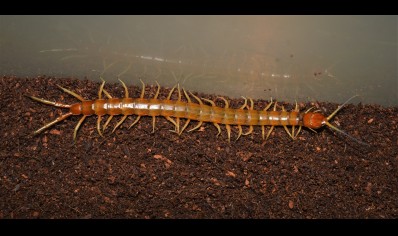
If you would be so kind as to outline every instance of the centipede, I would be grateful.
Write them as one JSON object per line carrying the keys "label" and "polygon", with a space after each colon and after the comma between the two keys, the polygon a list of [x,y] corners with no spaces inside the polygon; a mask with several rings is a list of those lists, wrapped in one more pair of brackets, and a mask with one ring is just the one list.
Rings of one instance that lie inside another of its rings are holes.
{"label": "centipede", "polygon": [[[152,132],[155,133],[155,128],[156,118],[160,116],[165,118],[173,124],[175,128],[174,132],[180,136],[192,120],[199,123],[187,132],[191,132],[201,127],[203,123],[211,123],[217,128],[218,132],[217,136],[221,134],[221,129],[220,125],[225,125],[229,143],[231,139],[231,126],[237,126],[238,132],[236,139],[237,140],[243,135],[247,135],[252,134],[255,126],[261,126],[262,140],[267,140],[275,126],[282,126],[289,136],[295,141],[303,127],[315,132],[322,127],[326,126],[335,131],[363,145],[368,145],[368,144],[350,135],[344,131],[336,127],[329,122],[346,104],[358,95],[351,97],[328,116],[326,116],[319,110],[312,111],[314,106],[303,112],[298,108],[297,101],[293,110],[287,111],[282,104],[280,111],[276,102],[271,101],[263,110],[255,110],[253,99],[242,97],[244,100],[244,104],[238,108],[231,108],[227,100],[223,97],[216,97],[224,101],[224,107],[217,106],[213,100],[198,97],[182,88],[182,93],[179,85],[174,86],[170,91],[166,99],[162,100],[158,98],[160,90],[160,86],[156,81],[157,87],[156,93],[153,98],[144,98],[145,92],[145,84],[141,79],[142,87],[141,93],[139,98],[131,98],[126,84],[121,80],[119,80],[124,89],[125,94],[124,98],[117,98],[113,97],[104,89],[105,81],[101,78],[102,82],[99,88],[98,95],[98,99],[92,100],[86,100],[79,94],[57,85],[61,90],[81,101],[73,104],[66,104],[59,102],[54,102],[33,96],[25,95],[38,102],[60,108],[70,109],[67,113],[63,114],[40,128],[34,131],[33,135],[37,135],[55,124],[64,120],[71,116],[82,116],[75,127],[73,134],[73,140],[76,141],[78,131],[84,120],[89,116],[97,116],[96,128],[100,136],[104,137],[104,133],[110,122],[116,116],[123,116],[113,128],[112,133],[126,121],[127,117],[135,115],[135,119],[128,129],[132,128],[143,116],[148,116],[152,117]],[[172,94],[177,89],[178,96],[178,100],[171,100]],[[108,118],[102,126],[102,117],[108,114]],[[180,119],[186,119],[185,124],[180,126]],[[248,127],[248,131],[243,133],[242,126]],[[187,101],[181,100],[184,95]],[[269,127],[266,135],[266,127]]]}

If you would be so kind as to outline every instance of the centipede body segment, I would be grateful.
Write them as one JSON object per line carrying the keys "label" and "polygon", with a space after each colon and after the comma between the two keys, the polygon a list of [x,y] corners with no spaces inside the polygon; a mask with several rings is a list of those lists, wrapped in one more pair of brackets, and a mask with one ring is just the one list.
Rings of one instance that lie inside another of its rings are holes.
{"label": "centipede body segment", "polygon": [[[255,110],[253,100],[244,98],[244,104],[238,109],[230,108],[227,100],[222,97],[218,97],[225,102],[225,107],[219,107],[211,100],[200,98],[193,94],[182,89],[182,94],[179,85],[173,87],[165,100],[158,99],[160,89],[160,85],[157,83],[157,91],[154,97],[150,99],[144,97],[145,85],[141,80],[142,86],[141,94],[139,98],[130,98],[126,84],[119,79],[125,91],[125,98],[114,98],[104,89],[105,81],[102,82],[98,92],[98,99],[94,100],[86,100],[81,96],[65,88],[59,86],[57,87],[81,101],[71,105],[58,102],[54,102],[32,96],[27,96],[32,99],[39,102],[57,107],[70,109],[69,111],[51,122],[36,130],[33,134],[37,134],[57,123],[73,115],[82,115],[74,130],[73,139],[76,140],[77,133],[81,125],[87,116],[97,115],[97,131],[102,137],[104,131],[112,119],[116,116],[122,116],[121,120],[113,127],[113,132],[124,122],[128,116],[135,115],[137,119],[128,127],[130,128],[136,124],[142,116],[152,116],[153,133],[155,129],[156,117],[163,116],[175,126],[175,131],[179,136],[185,130],[191,121],[198,121],[198,125],[187,131],[190,132],[196,130],[205,122],[213,123],[218,131],[218,136],[221,132],[220,124],[225,125],[229,142],[231,138],[231,126],[238,126],[238,131],[237,140],[243,135],[247,135],[252,133],[255,126],[261,126],[263,140],[268,138],[275,126],[282,126],[291,138],[294,139],[298,136],[303,126],[314,130],[326,125],[332,129],[337,131],[360,143],[366,144],[335,127],[328,122],[339,110],[355,96],[346,101],[343,105],[339,106],[332,114],[326,117],[318,111],[310,112],[311,108],[305,112],[300,112],[297,105],[293,111],[286,111],[282,105],[282,110],[277,111],[277,103],[272,101],[266,106],[264,110]],[[178,100],[171,100],[171,96],[177,87]],[[101,129],[102,118],[105,114],[109,116]],[[249,131],[243,134],[242,126],[249,126]],[[180,126],[180,119],[186,119],[185,125]],[[266,136],[265,134],[265,126],[270,126]],[[188,102],[181,100],[183,94]],[[102,98],[104,93],[106,98]],[[268,110],[273,106],[272,110]],[[290,131],[288,127],[292,127]]]}

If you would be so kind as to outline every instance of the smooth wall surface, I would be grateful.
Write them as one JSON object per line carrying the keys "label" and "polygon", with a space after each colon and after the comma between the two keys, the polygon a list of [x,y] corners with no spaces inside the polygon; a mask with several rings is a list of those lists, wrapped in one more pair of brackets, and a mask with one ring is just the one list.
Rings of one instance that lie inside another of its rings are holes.
{"label": "smooth wall surface", "polygon": [[5,75],[30,76],[42,75],[87,78],[98,81],[100,76],[109,81],[115,81],[118,77],[130,84],[138,84],[141,77],[147,84],[157,80],[161,85],[169,86],[179,83],[186,89],[235,97],[243,96],[257,98],[297,101],[317,100],[321,101],[342,102],[356,93],[362,96],[354,102],[374,103],[390,106],[398,106],[397,57],[397,16],[0,16],[0,74]]}

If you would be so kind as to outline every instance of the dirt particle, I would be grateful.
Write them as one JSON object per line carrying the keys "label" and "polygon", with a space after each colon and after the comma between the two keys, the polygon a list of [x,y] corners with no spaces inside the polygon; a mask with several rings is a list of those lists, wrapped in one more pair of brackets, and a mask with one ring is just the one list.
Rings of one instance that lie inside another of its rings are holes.
{"label": "dirt particle", "polygon": [[367,193],[370,194],[371,194],[372,187],[372,183],[368,182],[366,188],[365,188]]}
{"label": "dirt particle", "polygon": [[226,174],[228,176],[235,178],[236,176],[236,174],[235,173],[231,171],[227,171]]}
{"label": "dirt particle", "polygon": [[246,178],[245,181],[245,185],[246,187],[250,187],[250,183],[249,179]]}
{"label": "dirt particle", "polygon": [[56,129],[52,129],[49,133],[55,135],[60,135],[61,133],[61,131]]}
{"label": "dirt particle", "polygon": [[291,200],[290,199],[288,205],[290,209],[293,209],[294,207],[294,202]]}

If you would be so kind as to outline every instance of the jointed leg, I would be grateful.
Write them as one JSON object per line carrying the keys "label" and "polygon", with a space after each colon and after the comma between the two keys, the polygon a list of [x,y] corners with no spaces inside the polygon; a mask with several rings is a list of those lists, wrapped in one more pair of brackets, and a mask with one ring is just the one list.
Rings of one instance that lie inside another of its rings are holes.
{"label": "jointed leg", "polygon": [[35,132],[34,130],[34,135],[36,135],[40,133],[44,130],[61,121],[67,118],[73,114],[70,112],[68,113],[67,113],[57,118],[49,123],[48,123],[42,127],[38,129]]}
{"label": "jointed leg", "polygon": [[76,126],[74,130],[73,136],[73,140],[76,141],[77,132],[79,128],[83,122],[84,120],[87,116],[85,114],[79,121]]}

